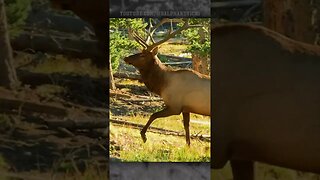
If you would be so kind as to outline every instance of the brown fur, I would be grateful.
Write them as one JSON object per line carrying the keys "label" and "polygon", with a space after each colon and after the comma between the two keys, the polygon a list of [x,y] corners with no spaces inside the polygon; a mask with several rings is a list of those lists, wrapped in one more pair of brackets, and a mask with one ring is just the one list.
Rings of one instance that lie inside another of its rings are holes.
{"label": "brown fur", "polygon": [[212,127],[213,146],[212,150],[213,160],[213,168],[222,168],[228,160],[231,160],[234,178],[238,180],[253,180],[253,161],[258,161],[275,165],[309,172],[320,173],[320,92],[320,47],[303,43],[287,38],[280,34],[259,26],[233,24],[213,27],[213,92],[213,109],[214,119]]}
{"label": "brown fur", "polygon": [[[291,39],[281,34],[261,26],[252,25],[236,24],[230,24],[228,25],[222,25],[214,27],[213,32],[214,30],[214,36],[217,34],[221,37],[230,35],[230,33],[235,31],[245,33],[243,34],[252,33],[250,34],[255,33],[259,36],[264,34],[264,38],[267,38],[280,46],[285,50],[289,51],[293,53],[300,53],[320,56],[320,47],[309,44]],[[260,39],[256,39],[256,41],[258,44]]]}
{"label": "brown fur", "polygon": [[[189,125],[190,117],[189,112],[206,115],[210,115],[210,103],[207,103],[204,107],[207,109],[201,109],[202,105],[196,106],[184,98],[189,98],[191,102],[194,97],[188,97],[187,94],[196,94],[204,91],[208,94],[202,96],[201,98],[207,97],[206,101],[210,101],[210,77],[191,70],[174,70],[171,68],[167,67],[161,63],[157,56],[157,50],[153,50],[152,52],[144,51],[141,53],[127,57],[124,59],[126,63],[130,64],[136,67],[140,72],[142,80],[145,84],[149,90],[161,96],[166,104],[166,108],[164,110],[154,113],[150,118],[148,122],[141,132],[142,139],[146,141],[145,133],[150,125],[156,118],[165,117],[173,115],[177,115],[183,113],[183,117],[184,125],[186,133],[186,141],[189,146],[190,144]],[[179,87],[180,83],[182,87]]]}
{"label": "brown fur", "polygon": [[[156,56],[154,58],[151,53],[145,52],[143,53],[146,54],[144,58],[149,59],[153,59],[150,61],[144,61],[144,59],[143,59],[139,61],[139,59],[141,55],[139,54],[131,56],[125,59],[126,62],[133,65],[134,66],[138,69],[141,75],[142,80],[150,91],[160,95],[163,89],[166,85],[166,80],[165,76],[168,71],[173,71],[165,66],[164,66]],[[127,60],[131,58],[133,60]]]}

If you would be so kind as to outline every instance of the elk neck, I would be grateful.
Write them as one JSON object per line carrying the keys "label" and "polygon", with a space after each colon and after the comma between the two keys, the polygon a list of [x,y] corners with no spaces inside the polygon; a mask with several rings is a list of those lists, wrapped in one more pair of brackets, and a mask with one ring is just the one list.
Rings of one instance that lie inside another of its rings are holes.
{"label": "elk neck", "polygon": [[163,64],[161,62],[156,55],[155,57],[154,55],[154,61],[147,66],[139,69],[141,76],[142,80],[146,86],[150,91],[155,93],[159,95],[161,95],[161,93],[165,86],[167,82],[166,78],[166,74],[171,70],[168,68]]}

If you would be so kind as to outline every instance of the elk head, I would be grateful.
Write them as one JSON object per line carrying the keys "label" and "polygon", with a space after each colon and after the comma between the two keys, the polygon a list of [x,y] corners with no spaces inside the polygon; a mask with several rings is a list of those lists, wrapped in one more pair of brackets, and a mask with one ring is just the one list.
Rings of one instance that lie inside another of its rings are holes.
{"label": "elk head", "polygon": [[[135,32],[133,30],[129,29],[129,35],[131,35],[143,48],[143,49],[140,53],[124,58],[124,61],[128,64],[130,64],[134,66],[138,69],[143,69],[146,67],[151,67],[149,66],[156,63],[160,63],[160,61],[157,57],[159,46],[181,32],[182,31],[191,27],[201,27],[203,26],[194,25],[190,25],[187,19],[173,19],[163,18],[159,23],[154,26],[150,23],[147,39],[145,40]],[[169,30],[167,36],[163,39],[157,42],[155,42],[152,36],[158,27],[159,27],[163,24],[169,22],[184,22],[183,26],[177,30],[173,32]],[[153,44],[149,45],[150,40],[151,40]]]}
{"label": "elk head", "polygon": [[146,50],[142,50],[142,52],[134,55],[132,55],[128,57],[124,58],[124,61],[128,64],[135,66],[138,69],[142,69],[151,65],[152,64],[154,64],[156,60],[155,56],[157,56],[158,51],[158,47],[157,47],[150,51]]}

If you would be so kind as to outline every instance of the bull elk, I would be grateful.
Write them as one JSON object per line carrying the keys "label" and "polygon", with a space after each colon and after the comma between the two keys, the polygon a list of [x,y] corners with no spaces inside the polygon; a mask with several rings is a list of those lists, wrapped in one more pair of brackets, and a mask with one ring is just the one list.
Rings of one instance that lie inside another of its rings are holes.
{"label": "bull elk", "polygon": [[[155,43],[149,46],[146,41],[136,33],[134,31],[130,31],[131,34],[137,42],[143,46],[143,52],[124,58],[125,62],[132,65],[139,70],[143,82],[149,90],[159,95],[163,100],[165,104],[165,108],[162,110],[151,115],[147,123],[143,128],[140,133],[143,140],[145,143],[147,139],[145,134],[148,128],[155,119],[166,117],[173,115],[178,115],[182,113],[183,117],[183,122],[186,135],[186,142],[190,147],[190,136],[189,129],[190,113],[193,113],[210,116],[210,77],[191,70],[184,69],[177,70],[167,67],[161,63],[157,56],[159,46],[185,29],[195,26],[189,24],[187,20],[184,20],[184,25],[179,29],[173,32],[170,31],[166,37],[158,42],[154,42],[153,38],[150,39]],[[159,24],[165,23],[168,19],[163,19]],[[154,26],[152,31],[153,33],[158,26]]]}
{"label": "bull elk", "polygon": [[107,25],[108,17],[107,19],[108,9],[108,1],[104,0],[96,0],[92,1],[86,0],[50,0],[51,4],[54,9],[61,10],[69,10],[73,12],[83,20],[89,23],[94,29],[97,38],[99,42],[99,48],[101,53],[98,55],[97,59],[93,62],[99,66],[103,66],[106,67],[108,62],[107,59],[108,57],[106,52],[108,51],[107,45],[108,43],[107,39],[108,39],[106,31],[107,29]]}
{"label": "bull elk", "polygon": [[222,168],[230,159],[234,180],[254,180],[254,169],[253,162],[256,161],[298,170],[316,173],[320,173],[320,47],[299,42],[288,38],[278,33],[256,25],[230,24],[232,25],[219,25],[212,28],[213,34],[213,96],[213,112],[212,130],[213,142],[212,155],[213,159],[212,164],[214,169]]}

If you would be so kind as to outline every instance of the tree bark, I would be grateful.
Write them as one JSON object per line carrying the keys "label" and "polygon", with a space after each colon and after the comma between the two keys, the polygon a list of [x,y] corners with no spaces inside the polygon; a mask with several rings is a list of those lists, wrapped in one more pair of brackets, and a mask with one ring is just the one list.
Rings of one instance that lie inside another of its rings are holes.
{"label": "tree bark", "polygon": [[13,89],[17,88],[19,86],[19,82],[13,64],[13,60],[12,49],[10,43],[8,29],[6,13],[5,8],[4,0],[0,0],[0,86],[2,86]]}
{"label": "tree bark", "polygon": [[203,74],[209,75],[210,73],[209,69],[209,65],[208,58],[200,56],[200,55],[194,53],[193,55],[192,53],[192,57],[193,69],[194,70]]}
{"label": "tree bark", "polygon": [[110,82],[109,86],[110,84],[110,89],[113,90],[115,90],[116,89],[115,82],[113,75],[112,66],[111,62],[111,58],[108,59],[110,59],[109,64],[109,78]]}
{"label": "tree bark", "polygon": [[[201,55],[197,53],[193,53],[192,56],[193,68],[194,70],[199,72],[203,74],[209,75],[210,74],[209,65],[209,58],[201,56]],[[205,33],[203,29],[204,28],[199,28],[200,43],[202,43],[202,45],[205,41]]]}
{"label": "tree bark", "polygon": [[264,6],[263,4],[264,12],[264,24],[265,26],[286,36],[296,40],[312,44],[319,44],[319,20],[320,16],[319,12],[320,8],[320,4],[315,1],[308,1],[286,0],[281,1],[277,0],[264,0]]}

